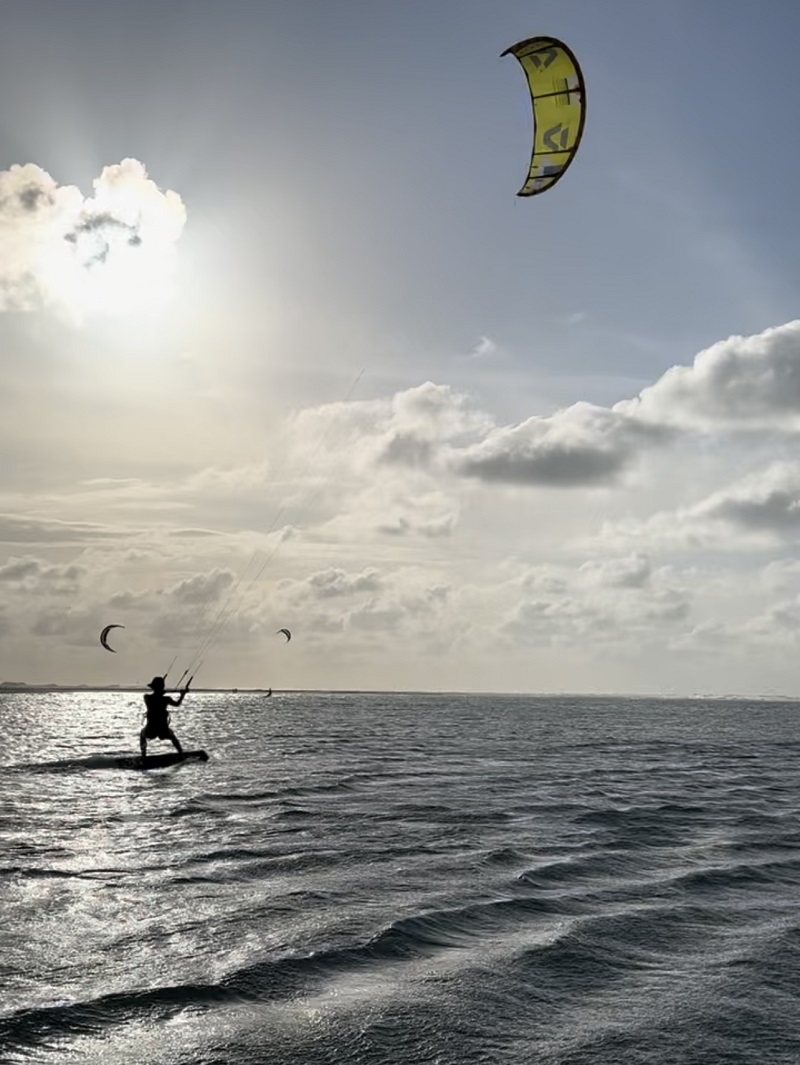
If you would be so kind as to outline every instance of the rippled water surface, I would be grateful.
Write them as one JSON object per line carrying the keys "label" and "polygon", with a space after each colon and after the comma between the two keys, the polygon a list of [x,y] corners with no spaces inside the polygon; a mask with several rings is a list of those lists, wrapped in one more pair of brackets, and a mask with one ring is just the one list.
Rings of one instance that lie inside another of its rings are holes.
{"label": "rippled water surface", "polygon": [[604,1065],[699,1065],[800,1062],[800,795],[796,706],[790,703],[361,694],[192,695],[172,719],[185,746],[207,748],[211,760],[147,773],[108,768],[108,756],[135,752],[141,694],[1,695],[0,808],[0,1062],[234,1064],[245,1063]]}

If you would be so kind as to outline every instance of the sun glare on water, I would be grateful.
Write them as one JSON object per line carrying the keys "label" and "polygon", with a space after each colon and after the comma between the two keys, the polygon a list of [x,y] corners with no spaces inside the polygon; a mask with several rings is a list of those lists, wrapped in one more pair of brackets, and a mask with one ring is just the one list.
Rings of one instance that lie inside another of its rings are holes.
{"label": "sun glare on water", "polygon": [[125,158],[121,163],[105,167],[94,183],[94,195],[86,199],[75,186],[60,186],[43,170],[34,164],[15,166],[0,175],[0,309],[32,310],[42,306],[56,309],[79,321],[90,315],[111,315],[162,308],[176,294],[177,244],[186,221],[186,208],[177,192],[160,190],[139,161]]}

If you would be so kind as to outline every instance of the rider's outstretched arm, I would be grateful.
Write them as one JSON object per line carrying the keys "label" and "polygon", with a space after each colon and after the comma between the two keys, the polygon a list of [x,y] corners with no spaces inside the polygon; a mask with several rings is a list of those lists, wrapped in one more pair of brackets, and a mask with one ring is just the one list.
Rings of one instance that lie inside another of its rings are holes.
{"label": "rider's outstretched arm", "polygon": [[181,691],[177,700],[175,700],[170,697],[169,701],[171,705],[176,706],[180,706],[189,690],[189,684],[187,683],[186,687]]}

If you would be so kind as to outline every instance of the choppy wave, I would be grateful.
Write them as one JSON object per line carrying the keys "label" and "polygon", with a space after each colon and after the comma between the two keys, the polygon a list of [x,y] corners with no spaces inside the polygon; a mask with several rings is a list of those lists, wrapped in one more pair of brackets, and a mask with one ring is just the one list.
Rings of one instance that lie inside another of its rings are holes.
{"label": "choppy wave", "polygon": [[157,775],[83,772],[118,765],[120,736],[136,730],[112,696],[92,709],[91,735],[66,697],[3,696],[8,733],[0,795],[0,891],[4,901],[0,948],[0,1058],[3,1062],[294,1063],[467,1065],[472,1062],[557,1065],[679,1065],[799,1062],[800,1024],[795,1006],[800,987],[800,800],[788,704],[404,696],[314,695],[272,700],[269,713],[246,697],[198,697],[181,717],[180,734],[212,750],[211,762]]}

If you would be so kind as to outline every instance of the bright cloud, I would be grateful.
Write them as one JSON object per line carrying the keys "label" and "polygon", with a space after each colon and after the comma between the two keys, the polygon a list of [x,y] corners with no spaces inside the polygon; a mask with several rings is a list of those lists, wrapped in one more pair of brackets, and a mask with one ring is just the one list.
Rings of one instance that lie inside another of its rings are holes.
{"label": "bright cloud", "polygon": [[0,310],[33,310],[50,307],[78,319],[91,312],[106,313],[153,308],[170,296],[176,268],[176,246],[186,222],[186,208],[175,191],[162,192],[148,176],[144,164],[134,159],[124,159],[121,163],[105,167],[93,183],[94,195],[85,198],[76,186],[63,186],[36,164],[15,165],[0,174]]}
{"label": "bright cloud", "polygon": [[800,430],[800,321],[794,321],[751,337],[733,336],[699,353],[691,366],[674,366],[650,387],[646,388],[634,399],[616,404],[614,411],[658,425],[710,431],[719,428],[733,430]]}
{"label": "bright cloud", "polygon": [[[127,679],[148,675],[167,650],[189,660],[208,640],[208,680],[215,683],[368,686],[582,687],[575,678],[621,678],[644,691],[678,683],[691,690],[723,682],[718,663],[731,655],[743,677],[750,668],[780,675],[775,655],[800,643],[800,566],[792,555],[800,534],[800,464],[796,461],[794,360],[800,362],[800,331],[795,323],[754,337],[730,339],[697,356],[691,366],[672,368],[633,398],[605,407],[584,402],[503,426],[471,394],[431,380],[381,397],[301,409],[246,463],[139,472],[127,477],[74,478],[73,487],[37,496],[28,509],[22,495],[0,492],[0,619],[15,618],[4,634],[0,669],[9,673],[26,646],[76,673],[125,668]],[[126,624],[123,658],[103,656],[96,635],[110,621]],[[283,624],[295,633],[290,646],[274,637]]]}

